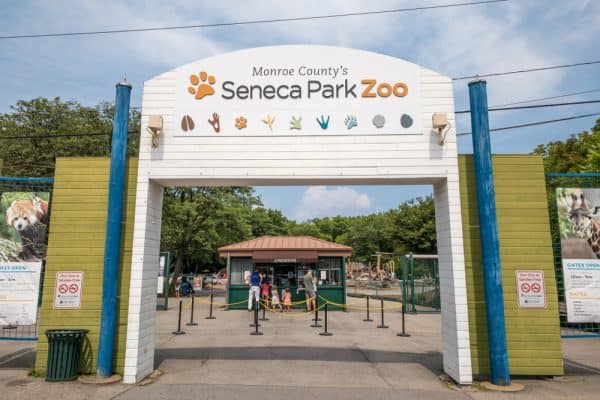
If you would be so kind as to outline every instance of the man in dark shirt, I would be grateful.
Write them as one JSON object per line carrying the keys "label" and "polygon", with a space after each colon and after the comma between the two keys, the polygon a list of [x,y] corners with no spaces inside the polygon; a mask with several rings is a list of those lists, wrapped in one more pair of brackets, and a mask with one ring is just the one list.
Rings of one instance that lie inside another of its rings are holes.
{"label": "man in dark shirt", "polygon": [[250,276],[249,287],[250,285],[248,304],[248,310],[252,311],[253,297],[257,303],[257,307],[260,299],[260,286],[262,283],[262,277],[256,266]]}

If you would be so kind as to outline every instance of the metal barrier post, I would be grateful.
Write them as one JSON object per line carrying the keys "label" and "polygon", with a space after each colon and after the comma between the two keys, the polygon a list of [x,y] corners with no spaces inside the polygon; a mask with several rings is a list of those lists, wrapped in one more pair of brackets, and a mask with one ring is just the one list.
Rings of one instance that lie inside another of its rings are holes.
{"label": "metal barrier post", "polygon": [[178,320],[178,324],[177,331],[173,331],[172,334],[177,335],[181,335],[186,333],[186,332],[181,330],[181,325],[182,307],[182,300],[180,300],[179,305]]}
{"label": "metal barrier post", "polygon": [[409,337],[411,335],[405,332],[405,304],[403,301],[402,306],[402,332],[397,334],[397,336],[405,337]]}
{"label": "metal barrier post", "polygon": [[259,319],[262,321],[267,321],[270,319],[266,317],[266,311],[268,298],[266,296],[265,298],[265,303],[263,304],[262,313],[262,318]]}
{"label": "metal barrier post", "polygon": [[320,327],[323,325],[319,324],[320,319],[318,315],[318,308],[319,310],[318,303],[318,297],[315,298],[315,303],[314,318],[311,320],[315,321],[309,326],[314,327]]}
{"label": "metal barrier post", "polygon": [[370,296],[367,295],[366,298],[366,302],[367,306],[366,311],[366,319],[363,319],[364,322],[370,322],[374,321],[370,318]]}
{"label": "metal barrier post", "polygon": [[209,316],[207,317],[204,318],[206,319],[215,319],[217,318],[213,316],[213,293],[211,293],[210,298],[210,307]]}
{"label": "metal barrier post", "polygon": [[194,316],[194,295],[192,295],[191,300],[191,309],[190,318],[190,322],[185,325],[189,326],[194,326],[199,325],[193,320]]}
{"label": "metal barrier post", "polygon": [[263,333],[258,330],[259,326],[258,317],[258,301],[257,301],[255,296],[253,295],[254,318],[254,324],[255,330],[249,334],[254,336],[257,335],[263,335]]}
{"label": "metal barrier post", "polygon": [[319,335],[324,336],[330,336],[334,335],[330,332],[328,332],[328,303],[325,303],[325,307],[324,326],[324,331],[319,333]]}
{"label": "metal barrier post", "polygon": [[381,301],[381,324],[376,327],[379,328],[389,328],[389,326],[385,325],[384,322],[384,301],[382,296]]}

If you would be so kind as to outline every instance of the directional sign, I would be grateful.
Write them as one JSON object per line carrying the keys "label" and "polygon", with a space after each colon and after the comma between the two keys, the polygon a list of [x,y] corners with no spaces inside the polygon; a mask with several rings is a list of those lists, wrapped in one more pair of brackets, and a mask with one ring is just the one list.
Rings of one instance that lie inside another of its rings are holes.
{"label": "directional sign", "polygon": [[518,300],[518,304],[520,308],[547,308],[544,286],[544,273],[540,270],[520,270],[516,272],[516,284]]}
{"label": "directional sign", "polygon": [[56,282],[54,298],[54,308],[69,309],[76,309],[81,308],[81,292],[83,280],[83,272],[79,271],[73,272],[57,272],[56,277]]}

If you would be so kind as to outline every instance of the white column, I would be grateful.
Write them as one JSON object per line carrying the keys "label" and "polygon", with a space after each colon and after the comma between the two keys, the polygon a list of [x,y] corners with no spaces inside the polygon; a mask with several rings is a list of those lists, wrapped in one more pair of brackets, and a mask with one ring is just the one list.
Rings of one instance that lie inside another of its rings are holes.
{"label": "white column", "polygon": [[160,248],[163,187],[140,174],[138,178],[136,200],[129,301],[127,337],[124,373],[123,379],[125,383],[137,383],[153,371],[154,363],[155,338],[156,288]]}
{"label": "white column", "polygon": [[472,384],[472,375],[468,315],[462,224],[458,174],[457,170],[449,174],[447,180],[434,185],[436,225],[439,262],[443,347],[443,364],[445,373],[460,384]]}

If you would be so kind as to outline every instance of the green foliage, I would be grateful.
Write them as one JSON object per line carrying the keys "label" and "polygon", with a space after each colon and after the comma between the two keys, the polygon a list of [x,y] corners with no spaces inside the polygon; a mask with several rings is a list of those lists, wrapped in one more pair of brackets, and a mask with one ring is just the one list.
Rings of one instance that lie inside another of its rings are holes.
{"label": "green foliage", "polygon": [[[11,107],[12,112],[0,114],[0,159],[4,160],[3,175],[36,177],[41,176],[53,176],[55,158],[63,156],[108,156],[110,152],[110,135],[96,135],[102,133],[110,133],[112,129],[112,121],[114,114],[114,106],[109,103],[101,103],[94,107],[83,106],[75,101],[64,101],[57,97],[53,99],[39,98],[27,101],[21,100]],[[130,131],[136,134],[129,134],[128,155],[136,155],[139,147],[140,113],[133,109],[130,114]],[[69,134],[88,134],[83,137],[62,137]]]}
{"label": "green foliage", "polygon": [[536,147],[532,153],[540,155],[544,158],[545,172],[550,173],[585,172],[600,172],[600,119],[598,119],[590,132],[586,131],[572,135],[564,141],[552,141],[546,144],[541,144]]}

